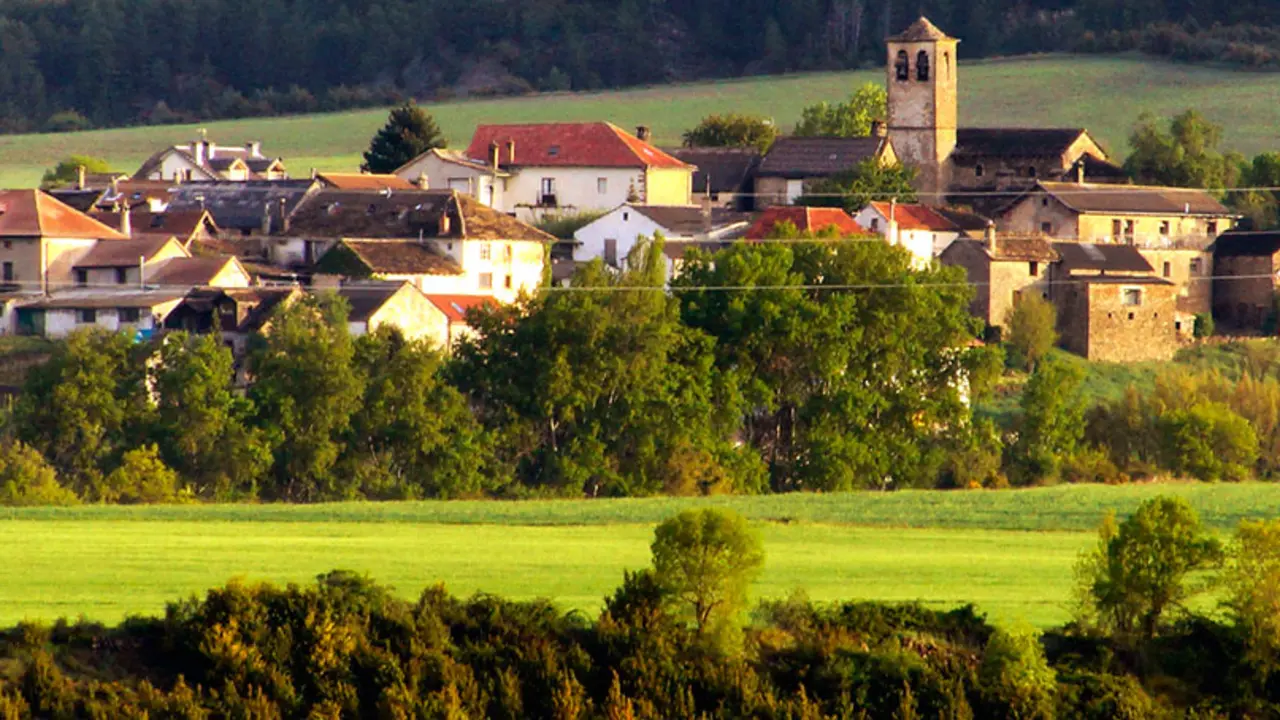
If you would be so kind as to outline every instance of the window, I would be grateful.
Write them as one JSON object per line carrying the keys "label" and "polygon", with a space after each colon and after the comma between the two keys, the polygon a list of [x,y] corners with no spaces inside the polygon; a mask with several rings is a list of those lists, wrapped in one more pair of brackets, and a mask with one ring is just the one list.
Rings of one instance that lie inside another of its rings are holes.
{"label": "window", "polygon": [[1029,166],[1027,169],[1027,177],[1033,178],[1037,177],[1037,168],[1034,166]]}
{"label": "window", "polygon": [[1040,228],[1042,233],[1047,235],[1051,235],[1053,230],[1052,222],[1042,222]]}
{"label": "window", "polygon": [[118,308],[118,320],[122,323],[138,323],[140,316],[140,312],[138,308]]}
{"label": "window", "polygon": [[950,58],[948,52],[944,52],[943,57],[943,79],[950,77]]}
{"label": "window", "polygon": [[608,265],[616,267],[618,258],[617,239],[609,238],[604,240],[604,262]]}
{"label": "window", "polygon": [[8,240],[4,240],[6,241],[3,241],[3,248],[6,249],[12,249],[12,241]]}
{"label": "window", "polygon": [[1141,305],[1141,289],[1137,288],[1127,288],[1123,290],[1122,300],[1122,304],[1128,306],[1136,306]]}
{"label": "window", "polygon": [[485,261],[491,260],[492,253],[490,244],[486,242],[481,244],[479,254],[480,260]]}
{"label": "window", "polygon": [[540,189],[539,204],[545,206],[557,206],[555,178],[541,178]]}
{"label": "window", "polygon": [[87,324],[96,323],[96,309],[82,309],[76,311],[76,322],[82,324]]}
{"label": "window", "polygon": [[88,285],[88,271],[83,269],[79,269],[75,271],[76,281],[77,285],[84,286]]}
{"label": "window", "polygon": [[1029,263],[1029,274],[1033,277],[1038,276],[1038,262],[1033,261]]}
{"label": "window", "polygon": [[897,54],[895,65],[896,80],[901,81],[908,81],[910,78],[909,63],[908,53],[904,50],[900,50]]}
{"label": "window", "polygon": [[1132,220],[1126,220],[1124,223],[1124,235],[1127,240],[1132,241],[1134,237],[1135,227],[1135,222]]}
{"label": "window", "polygon": [[503,257],[505,262],[509,264],[513,261],[513,247],[509,244],[505,244],[503,250]]}
{"label": "window", "polygon": [[980,164],[975,165],[974,172],[976,177],[982,177],[984,174],[984,165]]}
{"label": "window", "polygon": [[1161,236],[1168,237],[1171,229],[1170,222],[1166,220],[1161,222],[1159,231]]}
{"label": "window", "polygon": [[1162,276],[1167,278],[1171,276],[1171,262],[1165,261],[1162,266]]}
{"label": "window", "polygon": [[601,177],[597,179],[597,190],[598,194],[602,195],[607,194],[608,190],[608,178]]}
{"label": "window", "polygon": [[11,282],[15,279],[14,272],[14,266],[12,262],[7,261],[3,263],[3,280],[6,282]]}
{"label": "window", "polygon": [[1041,206],[1044,207],[1048,207],[1049,203],[1049,201],[1047,197],[1042,197],[1041,200]]}
{"label": "window", "polygon": [[879,218],[872,218],[870,228],[873,231],[879,231]]}
{"label": "window", "polygon": [[511,275],[506,275],[504,278],[504,287],[507,289],[512,289],[513,285],[513,279]]}
{"label": "window", "polygon": [[480,289],[492,289],[493,285],[493,273],[481,273],[479,276],[479,285]]}
{"label": "window", "polygon": [[922,50],[917,54],[917,81],[928,81],[930,78],[930,62],[927,52]]}
{"label": "window", "polygon": [[629,220],[629,212],[627,212],[623,211],[623,218],[624,222],[630,221]]}
{"label": "window", "polygon": [[116,284],[122,285],[128,283],[127,272],[127,268],[120,267],[115,269],[115,276]]}
{"label": "window", "polygon": [[1113,219],[1112,224],[1112,236],[1113,240],[1119,238],[1122,232],[1122,221],[1119,219]]}
{"label": "window", "polygon": [[1217,221],[1209,221],[1207,225],[1207,234],[1210,236],[1217,236],[1217,231],[1218,225]]}
{"label": "window", "polygon": [[1201,260],[1198,258],[1194,258],[1190,260],[1189,266],[1189,270],[1190,274],[1195,275],[1200,274],[1201,270]]}

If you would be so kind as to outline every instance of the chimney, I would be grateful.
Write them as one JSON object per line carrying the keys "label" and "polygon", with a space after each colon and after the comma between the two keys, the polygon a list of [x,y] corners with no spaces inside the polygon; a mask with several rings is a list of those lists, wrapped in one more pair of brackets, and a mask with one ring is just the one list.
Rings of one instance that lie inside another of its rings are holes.
{"label": "chimney", "polygon": [[245,144],[245,148],[247,156],[255,158],[261,157],[261,141],[250,141]]}
{"label": "chimney", "polygon": [[996,226],[993,220],[988,220],[984,233],[984,244],[987,250],[994,253],[996,248]]}
{"label": "chimney", "polygon": [[427,190],[430,188],[429,179],[425,172],[420,172],[416,182],[417,187],[421,190]]}
{"label": "chimney", "polygon": [[122,208],[120,212],[119,229],[120,233],[128,237],[132,237],[131,222],[131,210],[127,203]]}
{"label": "chimney", "polygon": [[649,126],[643,125],[636,126],[636,136],[639,140],[647,142],[651,141],[651,130]]}
{"label": "chimney", "polygon": [[313,181],[317,178],[318,170],[313,166],[310,170],[310,177]]}
{"label": "chimney", "polygon": [[885,234],[886,241],[891,245],[899,245],[899,230],[896,218],[897,198],[895,197],[890,199],[889,214],[886,225]]}
{"label": "chimney", "polygon": [[214,159],[216,152],[216,143],[206,140],[203,142],[205,149],[205,158],[210,161]]}
{"label": "chimney", "polygon": [[78,190],[82,190],[86,189],[86,167],[82,164],[77,165],[77,183],[76,187]]}
{"label": "chimney", "polygon": [[279,198],[279,212],[280,220],[279,224],[281,233],[286,233],[289,231],[290,223],[289,215],[286,210],[286,200],[283,198]]}
{"label": "chimney", "polygon": [[269,203],[264,203],[261,221],[260,231],[263,236],[270,235],[272,223],[271,212],[271,207]]}
{"label": "chimney", "polygon": [[496,141],[491,141],[489,148],[489,155],[490,163],[493,169],[498,169],[500,164],[500,144]]}
{"label": "chimney", "polygon": [[197,165],[202,167],[205,163],[205,151],[206,141],[202,138],[192,142],[191,148],[191,152]]}
{"label": "chimney", "polygon": [[884,138],[888,136],[887,127],[884,121],[876,119],[871,122],[870,133],[871,137]]}
{"label": "chimney", "polygon": [[712,201],[708,195],[702,195],[700,198],[700,209],[704,233],[709,235],[712,228],[712,222],[713,214]]}
{"label": "chimney", "polygon": [[146,289],[145,278],[145,256],[140,255],[138,259],[139,279],[139,285],[140,289],[144,290]]}
{"label": "chimney", "polygon": [[1086,178],[1085,173],[1085,163],[1083,157],[1077,161],[1075,169],[1076,171],[1076,181],[1079,185],[1085,183]]}
{"label": "chimney", "polygon": [[515,165],[515,140],[508,140],[506,144],[508,163],[511,165]]}

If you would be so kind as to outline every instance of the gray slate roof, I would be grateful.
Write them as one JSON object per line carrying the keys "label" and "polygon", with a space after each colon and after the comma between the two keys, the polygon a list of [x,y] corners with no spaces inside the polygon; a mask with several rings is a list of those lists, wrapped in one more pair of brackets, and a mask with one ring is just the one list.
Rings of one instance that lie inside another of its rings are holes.
{"label": "gray slate roof", "polygon": [[228,231],[247,230],[260,232],[265,215],[270,211],[273,230],[278,230],[281,205],[286,214],[291,214],[301,201],[321,186],[315,180],[301,180],[222,182],[192,182],[174,186],[171,191],[170,211],[207,209],[220,229]]}
{"label": "gray slate roof", "polygon": [[1062,267],[1068,273],[1079,270],[1105,272],[1150,272],[1154,270],[1137,248],[1129,245],[1064,242],[1052,243],[1053,249],[1058,253]]}
{"label": "gray slate roof", "polygon": [[790,179],[801,179],[828,176],[851,169],[864,160],[875,157],[884,143],[884,139],[877,137],[845,138],[813,137],[784,137],[777,140],[761,161],[757,170],[757,177],[780,177]]}

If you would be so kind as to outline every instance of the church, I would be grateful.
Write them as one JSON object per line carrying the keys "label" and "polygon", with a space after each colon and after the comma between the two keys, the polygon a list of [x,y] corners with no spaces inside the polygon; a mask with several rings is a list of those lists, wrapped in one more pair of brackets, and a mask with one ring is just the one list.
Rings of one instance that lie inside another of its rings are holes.
{"label": "church", "polygon": [[1030,190],[1037,181],[1108,182],[1125,181],[1123,170],[1110,162],[1106,152],[1084,128],[963,128],[958,126],[958,88],[957,41],[922,16],[903,32],[887,39],[887,134],[899,161],[918,170],[919,195],[927,204],[968,206],[989,214],[1019,191]]}

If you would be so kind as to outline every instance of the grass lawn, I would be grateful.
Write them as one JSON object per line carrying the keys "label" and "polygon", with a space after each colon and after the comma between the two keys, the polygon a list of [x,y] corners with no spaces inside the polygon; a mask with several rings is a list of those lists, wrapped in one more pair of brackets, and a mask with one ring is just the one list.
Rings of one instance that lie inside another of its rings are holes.
{"label": "grass lawn", "polygon": [[562,607],[597,612],[604,597],[620,583],[623,570],[646,565],[653,524],[683,508],[710,505],[728,506],[760,522],[769,561],[754,596],[778,598],[800,589],[814,599],[920,600],[939,607],[972,602],[999,623],[1021,618],[1041,626],[1065,621],[1074,558],[1095,539],[1091,531],[1108,508],[1127,514],[1141,501],[1165,492],[1186,497],[1210,525],[1225,532],[1244,519],[1280,516],[1280,485],[1173,485],[1075,486],[1013,491],[924,491],[688,499],[354,503],[308,506],[263,505],[248,506],[110,507],[7,509],[0,513],[0,623],[81,615],[112,623],[129,614],[160,614],[165,603],[238,578],[306,583],[319,573],[338,568],[366,572],[410,598],[432,583],[443,582],[455,593],[489,592],[522,599],[546,596]]}
{"label": "grass lawn", "polygon": [[[1075,56],[1049,55],[969,62],[961,65],[961,121],[964,126],[1087,127],[1119,158],[1127,152],[1127,135],[1141,111],[1167,116],[1192,106],[1225,127],[1224,145],[1251,154],[1276,147],[1273,109],[1280,100],[1280,75],[1177,64],[1134,56]],[[727,80],[598,93],[571,93],[429,104],[452,147],[465,147],[477,123],[546,121],[610,120],[628,129],[642,123],[652,127],[658,144],[679,144],[681,133],[707,114],[730,112],[765,113],[786,129],[797,121],[801,107],[823,100],[842,100],[864,82],[883,82],[883,71],[870,70]],[[224,121],[187,125],[106,130],[64,134],[0,136],[0,188],[36,185],[44,168],[73,153],[105,157],[119,170],[132,171],[151,153],[167,144],[189,142],[203,126],[217,143],[236,144],[258,138],[269,153],[282,155],[296,176],[310,169],[354,169],[373,132],[385,121],[385,109],[305,116]]]}

